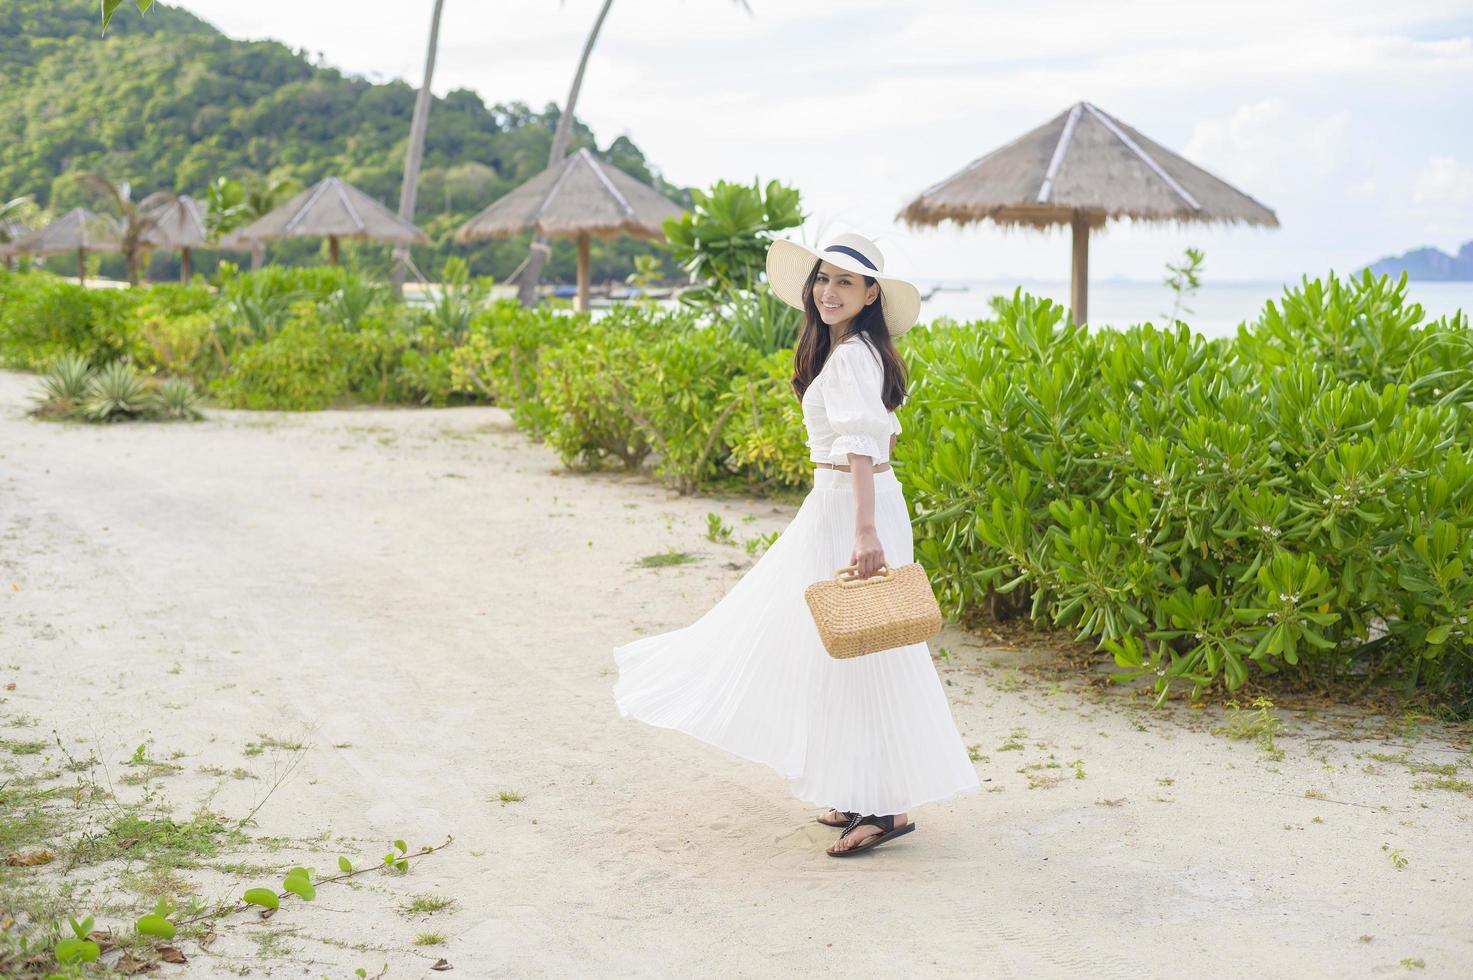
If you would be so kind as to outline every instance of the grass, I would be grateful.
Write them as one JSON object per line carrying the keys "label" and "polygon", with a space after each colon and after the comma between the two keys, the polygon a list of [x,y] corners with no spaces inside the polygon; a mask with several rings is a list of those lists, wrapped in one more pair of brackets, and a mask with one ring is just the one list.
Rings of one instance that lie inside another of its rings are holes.
{"label": "grass", "polygon": [[700,560],[695,556],[672,547],[663,553],[658,553],[642,557],[635,562],[637,567],[645,568],[668,567],[687,564]]}
{"label": "grass", "polygon": [[456,904],[454,899],[442,896],[427,894],[420,894],[413,897],[408,904],[401,909],[406,914],[412,915],[423,914],[431,914],[452,908]]}
{"label": "grass", "polygon": [[305,750],[305,743],[293,740],[285,740],[263,733],[258,733],[257,741],[247,742],[244,752],[245,756],[252,757],[257,756],[269,749],[275,749],[292,752]]}
{"label": "grass", "polygon": [[422,946],[443,944],[446,940],[446,936],[442,933],[438,932],[422,932],[417,934],[414,940],[414,944]]}
{"label": "grass", "polygon": [[46,748],[47,744],[44,740],[15,740],[7,739],[0,742],[2,746],[14,755],[33,755],[41,753]]}
{"label": "grass", "polygon": [[217,856],[223,845],[241,845],[249,842],[249,837],[239,830],[226,828],[214,814],[200,813],[185,823],[178,823],[168,816],[145,817],[136,812],[126,812],[113,820],[100,835],[84,836],[75,849],[74,860],[81,865],[123,858],[161,863],[177,868],[199,867],[202,859]]}
{"label": "grass", "polygon": [[1434,779],[1414,784],[1412,788],[1417,790],[1438,789],[1450,791],[1473,797],[1473,782],[1449,776],[1440,776]]}
{"label": "grass", "polygon": [[1284,752],[1275,741],[1275,736],[1282,731],[1282,722],[1272,713],[1273,703],[1270,699],[1261,696],[1255,698],[1251,705],[1254,711],[1244,712],[1236,699],[1227,701],[1228,718],[1227,725],[1212,729],[1212,733],[1237,740],[1253,740],[1270,759],[1276,761],[1283,760]]}
{"label": "grass", "polygon": [[164,898],[171,900],[193,893],[194,889],[190,882],[177,873],[175,869],[167,865],[155,865],[144,871],[122,875],[119,882],[124,888],[153,899]]}
{"label": "grass", "polygon": [[499,800],[503,803],[520,802],[524,800],[524,796],[520,792],[509,790],[501,790],[498,795]]}
{"label": "grass", "polygon": [[1014,729],[1010,734],[1007,740],[995,750],[1000,752],[1005,751],[1023,751],[1026,747],[1022,739],[1026,738],[1026,731],[1019,729]]}

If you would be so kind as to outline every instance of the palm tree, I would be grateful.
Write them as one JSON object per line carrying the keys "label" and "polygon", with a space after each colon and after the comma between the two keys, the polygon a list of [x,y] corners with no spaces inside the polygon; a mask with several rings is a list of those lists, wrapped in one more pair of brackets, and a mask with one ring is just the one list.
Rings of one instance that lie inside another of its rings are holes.
{"label": "palm tree", "polygon": [[[207,187],[205,223],[212,240],[216,241],[236,230],[253,222],[302,190],[302,183],[295,178],[287,177],[271,179],[251,178],[244,183],[221,175]],[[251,243],[251,271],[258,271],[264,260],[264,244]]]}
{"label": "palm tree", "polygon": [[95,190],[111,204],[120,222],[119,228],[120,250],[124,258],[128,282],[133,286],[139,285],[142,259],[147,246],[146,235],[155,226],[155,220],[148,212],[161,205],[172,203],[177,198],[172,192],[160,191],[148,196],[143,202],[132,202],[130,184],[126,181],[116,183],[96,173],[77,174],[77,179]]}
{"label": "palm tree", "polygon": [[[304,189],[302,182],[294,177],[279,177],[270,179],[254,179],[246,182],[244,203],[249,217],[249,222],[253,222],[273,210]],[[251,247],[252,271],[258,271],[264,261],[264,244],[254,242]]]}
{"label": "palm tree", "polygon": [[[559,116],[549,155],[548,168],[560,162],[566,154],[577,100],[588,61],[603,23],[614,0],[604,0],[591,31],[586,39],[567,100]],[[535,234],[519,282],[518,294],[520,302],[525,306],[534,305],[545,259],[550,251],[545,235]]]}
{"label": "palm tree", "polygon": [[[611,7],[613,0],[604,0],[581,54],[566,103],[561,112],[549,155],[548,168],[560,162],[567,155],[577,101],[587,64],[601,27]],[[535,301],[536,290],[539,285],[543,266],[550,249],[544,236],[535,235],[519,281],[518,298],[523,305],[532,305]],[[750,14],[751,10],[747,0],[733,0]]]}
{"label": "palm tree", "polygon": [[[25,233],[26,229],[19,216],[33,202],[30,196],[22,196],[0,204],[0,246],[8,245]],[[7,253],[4,257],[4,265],[7,270],[14,269],[14,257]]]}
{"label": "palm tree", "polygon": [[[432,102],[431,84],[436,58],[441,17],[444,0],[435,0],[432,17],[423,81],[417,95],[407,151],[398,215],[412,224],[414,220],[417,198],[417,187],[422,161],[427,129],[428,117]],[[406,266],[410,251],[408,245],[394,248],[395,263],[391,273],[392,283],[396,289],[402,289],[406,274]]]}

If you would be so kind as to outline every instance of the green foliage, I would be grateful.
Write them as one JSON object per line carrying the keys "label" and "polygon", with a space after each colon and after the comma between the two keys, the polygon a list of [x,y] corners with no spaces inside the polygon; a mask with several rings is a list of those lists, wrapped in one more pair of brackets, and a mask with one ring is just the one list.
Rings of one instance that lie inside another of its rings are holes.
{"label": "green foliage", "polygon": [[[101,0],[101,22],[103,31],[106,32],[112,17],[117,8],[122,4],[125,0]],[[153,4],[153,0],[136,0],[136,5],[140,14],[146,13]]]}
{"label": "green foliage", "polygon": [[215,380],[211,386],[211,394],[227,407],[262,409],[311,410],[324,408],[346,397],[350,389],[349,363],[341,353],[352,342],[353,334],[305,320],[289,320],[264,341],[241,347],[232,354],[230,373]]}
{"label": "green foliage", "polygon": [[119,361],[108,364],[91,377],[81,411],[89,421],[100,422],[120,421],[140,417],[151,408],[151,398],[148,386],[127,363]]}
{"label": "green foliage", "polygon": [[1173,305],[1171,311],[1162,318],[1166,324],[1173,324],[1179,319],[1181,314],[1190,314],[1194,311],[1185,305],[1201,285],[1200,275],[1204,259],[1204,253],[1198,249],[1190,247],[1185,250],[1184,260],[1177,264],[1167,263],[1167,275],[1164,282],[1173,295]]}
{"label": "green foliage", "polygon": [[159,414],[166,418],[180,420],[195,420],[201,417],[198,407],[200,400],[200,394],[188,378],[168,378],[159,383],[155,391],[155,397]]}
{"label": "green foliage", "polygon": [[792,388],[793,352],[792,348],[777,351],[757,360],[745,376],[734,379],[730,394],[734,409],[725,426],[724,435],[730,453],[729,464],[753,485],[760,489],[802,488],[811,480],[811,468],[800,406]]}
{"label": "green foliage", "polygon": [[[1428,689],[1465,709],[1473,705],[1473,578],[1465,573],[1473,561],[1473,332],[1462,315],[1430,323],[1405,298],[1405,284],[1366,276],[1302,282],[1229,339],[1206,341],[1182,324],[1095,333],[1069,323],[1062,306],[1016,293],[995,303],[996,319],[976,325],[939,322],[908,334],[903,351],[913,376],[906,428],[895,457],[915,513],[916,554],[951,612],[982,608],[1064,628],[1110,652],[1123,680],[1145,680],[1163,700],[1174,689],[1239,688],[1253,676],[1281,674],[1360,689],[1387,682]],[[225,405],[304,409],[362,400],[405,402],[494,401],[571,466],[647,469],[683,493],[706,488],[800,489],[812,479],[799,406],[791,387],[792,350],[763,353],[688,311],[629,305],[600,318],[494,302],[449,331],[439,315],[403,305],[344,270],[273,270],[224,282],[217,298],[198,286],[148,289],[116,308],[41,274],[0,275],[0,356],[15,364],[44,351],[73,351],[43,382],[47,404],[96,404],[98,418],[193,406],[180,382],[165,380],[152,398],[129,365],[204,382]],[[95,351],[128,351],[127,359],[88,360]],[[31,321],[61,309],[56,322]]]}
{"label": "green foliage", "polygon": [[68,353],[57,358],[49,372],[42,378],[42,400],[61,414],[69,414],[79,407],[87,396],[92,376],[92,368],[80,354]]}
{"label": "green foliage", "polygon": [[474,318],[486,305],[492,284],[489,278],[471,279],[465,260],[453,256],[445,265],[441,273],[442,285],[431,306],[430,320],[442,334],[457,341],[464,337]]}
{"label": "green foliage", "polygon": [[741,406],[738,387],[759,361],[757,354],[714,330],[697,326],[688,313],[648,315],[630,311],[612,315],[540,354],[539,367],[541,393],[549,415],[546,438],[568,465],[590,468],[611,463],[637,469],[649,456],[656,474],[669,480],[681,493],[734,474],[727,465],[729,446],[725,427]]}
{"label": "green foliage", "polygon": [[751,186],[720,181],[708,191],[692,190],[693,208],[677,218],[667,219],[664,225],[671,254],[697,285],[680,293],[682,302],[701,310],[735,338],[764,354],[794,347],[802,313],[777,299],[763,285],[766,251],[776,232],[802,224],[799,192],[774,180],[764,188],[755,179]]}
{"label": "green foliage", "polygon": [[242,899],[246,904],[258,906],[273,911],[279,908],[279,899],[273,890],[261,887],[252,887],[243,893]]}
{"label": "green foliage", "polygon": [[536,438],[544,438],[555,417],[543,395],[543,377],[539,368],[542,351],[556,347],[589,324],[587,314],[563,315],[546,306],[528,310],[511,300],[503,300],[491,306],[474,320],[464,344],[450,352],[451,385],[455,391],[491,399],[511,413],[515,422]]}
{"label": "green foliage", "polygon": [[734,544],[733,528],[724,521],[720,515],[709,511],[706,516],[707,525],[706,538],[713,543]]}
{"label": "green foliage", "polygon": [[0,365],[41,371],[61,354],[76,353],[95,365],[131,354],[134,344],[132,313],[142,297],[132,290],[86,289],[43,272],[0,273]]}
{"label": "green foliage", "polygon": [[1473,655],[1465,625],[1473,594],[1463,581],[1473,520],[1473,459],[1467,448],[1470,332],[1464,317],[1423,325],[1421,309],[1404,302],[1404,285],[1365,276],[1350,281],[1304,282],[1231,341],[1206,342],[1181,325],[1165,331],[1146,326],[1094,335],[1066,323],[1061,307],[1019,295],[1001,304],[994,324],[923,328],[907,344],[915,380],[907,433],[896,452],[917,514],[916,549],[950,609],[987,605],[1000,615],[1023,613],[1099,642],[1112,653],[1125,679],[1148,677],[1163,699],[1174,684],[1240,686],[1255,670],[1327,677],[1401,675],[1461,701],[1473,694]]}
{"label": "green foliage", "polygon": [[[773,179],[764,189],[755,179],[750,186],[722,180],[706,191],[692,190],[693,208],[678,217],[665,220],[664,227],[672,255],[683,270],[718,296],[734,288],[745,288],[759,280],[764,270],[767,248],[775,232],[798,226],[803,222],[798,191]],[[698,292],[691,300],[705,300]]]}

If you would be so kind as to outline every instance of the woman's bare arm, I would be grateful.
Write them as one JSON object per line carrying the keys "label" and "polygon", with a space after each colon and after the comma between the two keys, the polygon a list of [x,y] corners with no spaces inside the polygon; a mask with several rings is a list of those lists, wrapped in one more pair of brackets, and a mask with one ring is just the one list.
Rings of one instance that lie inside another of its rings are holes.
{"label": "woman's bare arm", "polygon": [[875,522],[875,503],[873,461],[870,456],[852,454],[848,455],[856,509],[855,549],[850,562],[858,566],[858,576],[866,578],[876,573],[885,561]]}

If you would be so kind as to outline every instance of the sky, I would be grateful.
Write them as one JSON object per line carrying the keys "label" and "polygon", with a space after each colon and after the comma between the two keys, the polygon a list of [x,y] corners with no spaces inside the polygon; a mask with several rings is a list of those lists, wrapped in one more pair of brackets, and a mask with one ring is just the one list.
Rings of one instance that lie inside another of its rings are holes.
{"label": "sky", "polygon": [[[909,230],[894,217],[916,194],[1083,100],[1093,104],[1275,209],[1280,229],[1113,224],[1090,240],[1090,278],[1158,279],[1189,245],[1204,250],[1207,281],[1283,281],[1353,269],[1385,255],[1429,245],[1452,251],[1473,238],[1473,8],[1471,0],[1239,0],[1229,3],[1039,0],[1026,4],[975,0],[783,0],[615,0],[595,48],[576,110],[604,147],[621,134],[633,140],[668,181],[687,186],[776,178],[799,187],[810,220],[792,235],[813,244],[841,231],[865,233],[881,246],[889,271],[926,279],[1067,279],[1069,271],[1068,231],[1005,230],[989,224]],[[490,102],[562,103],[601,0],[446,0],[434,92],[468,87]],[[273,38],[370,80],[420,82],[433,0],[174,0],[235,38]]]}

